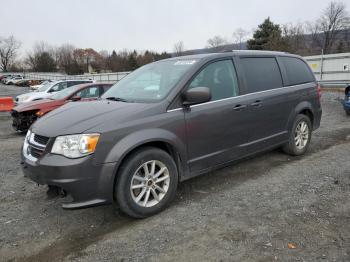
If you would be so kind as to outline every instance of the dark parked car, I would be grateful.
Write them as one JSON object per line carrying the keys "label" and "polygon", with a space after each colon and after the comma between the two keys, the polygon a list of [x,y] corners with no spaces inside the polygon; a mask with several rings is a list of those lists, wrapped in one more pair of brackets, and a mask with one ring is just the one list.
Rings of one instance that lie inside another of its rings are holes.
{"label": "dark parked car", "polygon": [[348,85],[345,90],[345,95],[343,104],[345,112],[346,112],[346,114],[350,116],[350,85]]}
{"label": "dark parked car", "polygon": [[171,58],[146,65],[133,72],[109,89],[100,100],[84,103],[69,103],[36,121],[28,132],[22,150],[22,169],[31,179],[40,184],[59,187],[72,196],[73,202],[64,203],[63,208],[78,208],[117,202],[121,210],[132,217],[147,217],[164,209],[174,197],[179,182],[231,164],[236,161],[266,150],[282,147],[286,153],[293,155],[303,155],[308,148],[313,130],[319,127],[322,112],[320,102],[320,89],[311,70],[301,57],[279,52],[240,51],[228,53],[208,54]]}
{"label": "dark parked car", "polygon": [[28,129],[36,119],[65,104],[66,103],[74,101],[89,101],[94,100],[98,98],[107,90],[112,86],[112,84],[104,83],[92,83],[88,84],[82,84],[73,86],[65,89],[56,93],[50,97],[46,99],[38,100],[20,104],[13,108],[11,113],[13,120],[13,128],[17,131],[23,132],[28,130]]}

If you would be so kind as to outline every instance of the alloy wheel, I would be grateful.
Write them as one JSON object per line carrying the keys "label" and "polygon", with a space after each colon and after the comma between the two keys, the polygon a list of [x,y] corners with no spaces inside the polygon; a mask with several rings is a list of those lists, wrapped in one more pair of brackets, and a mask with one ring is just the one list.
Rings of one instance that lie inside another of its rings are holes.
{"label": "alloy wheel", "polygon": [[304,148],[307,144],[309,139],[309,129],[308,124],[304,121],[300,121],[297,126],[296,128],[295,135],[295,143],[296,147],[300,150]]}
{"label": "alloy wheel", "polygon": [[163,199],[167,192],[169,188],[170,180],[170,176],[169,171],[165,164],[160,161],[156,160],[152,160],[144,163],[139,166],[133,176],[131,180],[130,189],[131,195],[136,204],[143,207],[151,207],[156,205]]}

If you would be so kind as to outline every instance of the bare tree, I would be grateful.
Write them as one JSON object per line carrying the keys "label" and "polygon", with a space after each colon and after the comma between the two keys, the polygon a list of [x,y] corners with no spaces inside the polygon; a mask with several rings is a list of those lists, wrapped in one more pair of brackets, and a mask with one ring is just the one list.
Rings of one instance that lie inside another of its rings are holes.
{"label": "bare tree", "polygon": [[182,56],[184,51],[184,45],[183,41],[180,41],[174,44],[174,52],[175,56]]}
{"label": "bare tree", "polygon": [[225,44],[227,44],[227,43],[226,39],[218,35],[214,36],[214,37],[207,40],[207,47],[210,48],[216,48]]}
{"label": "bare tree", "polygon": [[341,31],[350,28],[350,17],[346,9],[346,5],[342,2],[338,2],[332,1],[323,12],[320,18],[314,23],[309,26],[309,33],[311,34],[313,41],[313,45],[317,45],[327,53],[331,52],[334,48],[337,41],[337,36]]}
{"label": "bare tree", "polygon": [[233,32],[232,37],[233,37],[233,41],[235,44],[239,44],[239,48],[241,51],[242,47],[242,42],[248,39],[247,38],[247,37],[249,34],[250,33],[242,28],[238,28]]}
{"label": "bare tree", "polygon": [[294,24],[290,23],[282,26],[282,36],[286,45],[286,51],[293,53],[305,54],[306,50],[305,27],[303,23],[300,23]]}
{"label": "bare tree", "polygon": [[17,52],[21,45],[21,43],[12,36],[10,36],[10,37],[2,39],[0,39],[0,66],[1,70],[5,72],[9,70],[8,69],[10,65],[15,59],[17,55]]}

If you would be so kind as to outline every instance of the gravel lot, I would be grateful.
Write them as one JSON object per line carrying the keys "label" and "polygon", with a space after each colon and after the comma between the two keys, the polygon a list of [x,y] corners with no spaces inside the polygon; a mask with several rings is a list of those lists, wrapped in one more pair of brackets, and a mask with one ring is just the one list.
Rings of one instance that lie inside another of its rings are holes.
{"label": "gravel lot", "polygon": [[[81,210],[68,211],[61,209],[62,198],[47,199],[45,187],[37,185],[23,176],[19,166],[19,158],[20,148],[24,137],[13,132],[10,126],[11,121],[8,113],[0,113],[0,261],[136,261],[321,261],[350,261],[350,118],[346,116],[339,101],[341,93],[323,93],[322,102],[324,112],[321,127],[313,136],[312,143],[308,153],[302,157],[290,157],[277,150],[263,154],[244,162],[182,183],[175,201],[168,209],[156,216],[141,220],[131,219],[121,214],[112,206],[104,206]],[[25,92],[25,88],[11,87],[0,85],[0,96],[14,95]]]}

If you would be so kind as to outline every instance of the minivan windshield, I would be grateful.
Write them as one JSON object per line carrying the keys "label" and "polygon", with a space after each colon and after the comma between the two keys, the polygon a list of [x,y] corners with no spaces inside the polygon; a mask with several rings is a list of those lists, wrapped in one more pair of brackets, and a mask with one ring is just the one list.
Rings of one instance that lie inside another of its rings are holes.
{"label": "minivan windshield", "polygon": [[110,88],[102,97],[104,99],[109,99],[126,102],[156,102],[165,98],[173,87],[178,83],[181,78],[198,60],[182,60],[170,60],[160,61],[146,65],[129,74]]}
{"label": "minivan windshield", "polygon": [[46,83],[41,87],[38,89],[38,92],[43,92],[50,88],[54,83],[55,85],[55,82],[48,82]]}

